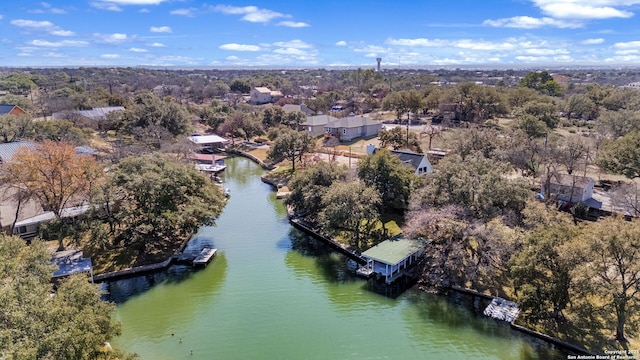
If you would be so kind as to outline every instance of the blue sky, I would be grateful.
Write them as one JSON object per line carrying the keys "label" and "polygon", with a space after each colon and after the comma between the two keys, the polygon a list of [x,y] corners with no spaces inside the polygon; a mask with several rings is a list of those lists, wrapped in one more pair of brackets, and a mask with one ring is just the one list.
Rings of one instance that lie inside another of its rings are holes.
{"label": "blue sky", "polygon": [[46,2],[26,0],[14,1],[2,0],[0,6],[0,66],[254,66],[281,67],[374,66],[376,57],[381,57],[383,66],[437,65],[446,66],[489,64],[498,67],[537,64],[565,66],[578,65],[617,65],[640,66],[640,0],[418,0],[406,1],[352,0],[278,1],[272,0],[207,2],[192,0],[53,0]]}

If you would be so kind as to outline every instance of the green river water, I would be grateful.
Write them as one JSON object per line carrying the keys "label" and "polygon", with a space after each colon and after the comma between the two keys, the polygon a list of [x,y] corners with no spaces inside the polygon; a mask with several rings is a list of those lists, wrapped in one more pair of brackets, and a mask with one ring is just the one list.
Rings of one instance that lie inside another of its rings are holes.
{"label": "green river water", "polygon": [[206,269],[195,271],[185,266],[174,266],[161,273],[113,282],[107,286],[113,300],[117,302],[116,319],[122,323],[123,334],[113,342],[126,351],[138,353],[142,359],[546,359],[567,357],[512,330],[505,324],[484,318],[463,300],[427,294],[414,287],[392,298],[370,290],[370,284],[354,276],[345,259],[290,226],[283,206],[269,186],[261,182],[259,176],[265,172],[245,158],[228,158],[224,185],[231,190],[231,198],[215,227],[203,227],[188,246],[195,248],[214,246],[218,253]]}

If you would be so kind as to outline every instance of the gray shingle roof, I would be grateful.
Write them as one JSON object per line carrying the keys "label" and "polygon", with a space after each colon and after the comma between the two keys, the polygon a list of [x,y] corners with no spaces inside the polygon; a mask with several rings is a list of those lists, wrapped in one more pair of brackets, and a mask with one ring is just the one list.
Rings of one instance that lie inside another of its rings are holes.
{"label": "gray shingle roof", "polygon": [[325,127],[338,128],[354,128],[363,126],[368,125],[373,125],[381,123],[371,119],[367,117],[361,116],[349,116],[351,117],[346,117],[335,120],[328,123]]}
{"label": "gray shingle roof", "polygon": [[425,155],[408,151],[392,150],[391,153],[400,159],[401,162],[406,164],[412,166],[415,171],[419,166],[422,160],[424,159]]}
{"label": "gray shingle roof", "polygon": [[309,126],[316,126],[325,125],[332,121],[339,120],[338,118],[333,117],[329,115],[317,115],[315,116],[307,116],[307,120],[303,123],[300,125]]}

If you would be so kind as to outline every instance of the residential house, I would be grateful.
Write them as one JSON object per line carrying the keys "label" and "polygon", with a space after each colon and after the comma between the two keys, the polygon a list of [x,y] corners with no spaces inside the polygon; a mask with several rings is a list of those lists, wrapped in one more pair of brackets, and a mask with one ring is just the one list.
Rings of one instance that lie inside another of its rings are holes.
{"label": "residential house", "polygon": [[337,137],[342,141],[350,141],[357,138],[364,137],[376,136],[382,128],[382,123],[363,116],[350,116],[331,121],[324,126],[326,133]]}
{"label": "residential house", "polygon": [[249,102],[257,105],[270,103],[275,102],[282,98],[283,94],[279,91],[273,91],[266,87],[256,87],[251,90]]}
{"label": "residential house", "polygon": [[314,137],[322,136],[325,132],[325,126],[329,123],[339,119],[335,117],[328,115],[318,115],[314,116],[307,116],[306,121],[300,124],[298,129],[301,130],[307,131]]}
{"label": "residential house", "polygon": [[[432,166],[425,154],[416,153],[408,150],[388,150],[391,154],[395,156],[404,164],[408,166],[413,170],[415,175],[425,175],[433,172]],[[375,145],[371,144],[366,146],[366,154],[372,154],[379,150],[375,148]]]}
{"label": "residential house", "polygon": [[375,276],[380,279],[384,279],[385,283],[389,284],[407,273],[409,269],[415,266],[424,252],[427,241],[424,239],[408,239],[400,235],[394,237],[384,241],[360,254],[367,261],[365,265],[357,270],[358,275],[366,277]]}
{"label": "residential house", "polygon": [[308,116],[309,116],[314,112],[306,106],[307,105],[303,103],[299,105],[295,104],[285,104],[282,108],[285,113],[289,113],[298,111],[303,113]]}
{"label": "residential house", "polygon": [[[53,211],[49,211],[15,222],[13,233],[21,237],[26,240],[30,240],[38,235],[40,225],[47,222],[54,220],[56,217]],[[60,218],[75,218],[85,214],[90,208],[89,204],[61,209]]]}
{"label": "residential house", "polygon": [[17,105],[9,104],[0,104],[0,115],[16,115],[16,116],[21,115],[25,115],[28,113],[27,112]]}
{"label": "residential house", "polygon": [[567,174],[561,174],[555,173],[548,176],[542,181],[542,193],[546,195],[555,195],[558,200],[571,203],[575,203],[580,202],[587,203],[593,196],[595,182],[592,178]]}

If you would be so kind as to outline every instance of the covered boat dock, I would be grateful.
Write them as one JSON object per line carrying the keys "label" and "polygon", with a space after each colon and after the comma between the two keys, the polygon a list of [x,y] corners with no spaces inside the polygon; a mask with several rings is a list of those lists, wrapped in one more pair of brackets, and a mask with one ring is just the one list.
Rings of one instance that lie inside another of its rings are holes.
{"label": "covered boat dock", "polygon": [[427,243],[426,239],[409,239],[405,238],[401,235],[397,235],[376,245],[362,253],[361,256],[368,262],[356,271],[358,275],[368,278],[374,276],[385,279],[385,283],[389,284],[407,273],[407,271],[418,263],[419,259],[424,252],[425,247]]}

